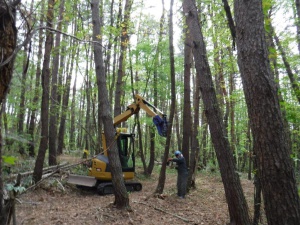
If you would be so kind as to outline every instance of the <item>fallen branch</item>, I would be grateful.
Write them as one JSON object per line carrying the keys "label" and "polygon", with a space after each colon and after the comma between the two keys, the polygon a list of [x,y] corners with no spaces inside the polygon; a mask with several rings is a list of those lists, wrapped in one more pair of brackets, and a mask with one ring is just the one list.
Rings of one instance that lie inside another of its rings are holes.
{"label": "fallen branch", "polygon": [[183,217],[179,216],[176,214],[171,213],[164,210],[155,206],[152,206],[148,204],[141,202],[134,201],[132,202],[142,204],[153,208],[154,208],[154,209],[162,212],[176,217],[184,221],[185,222],[191,222],[191,221]]}
{"label": "fallen branch", "polygon": [[[56,169],[63,168],[67,165],[69,164],[67,162],[59,165],[50,166],[45,168],[43,168],[43,174],[47,173],[51,171],[53,171],[53,169],[58,170]],[[13,174],[11,175],[6,179],[10,180],[14,179],[19,175],[22,177],[20,178],[33,174],[34,171],[28,171],[26,172],[21,173],[17,174]]]}

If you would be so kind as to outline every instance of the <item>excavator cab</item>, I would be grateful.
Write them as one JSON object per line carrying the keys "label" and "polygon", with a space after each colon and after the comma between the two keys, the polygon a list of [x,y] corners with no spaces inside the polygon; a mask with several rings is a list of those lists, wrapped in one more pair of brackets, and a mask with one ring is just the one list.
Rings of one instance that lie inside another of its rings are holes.
{"label": "excavator cab", "polygon": [[119,152],[119,156],[122,167],[122,171],[125,172],[135,172],[135,165],[134,146],[134,134],[128,134],[120,133],[117,139],[117,143]]}
{"label": "excavator cab", "polygon": [[[117,131],[117,140],[116,138],[117,143],[120,161],[121,163],[124,180],[130,180],[134,178],[135,166],[134,143],[134,139],[135,135],[131,133],[122,133],[127,130],[124,128],[118,128]],[[92,161],[92,165],[89,170],[88,175],[94,177],[99,181],[111,181],[112,178],[111,175],[110,163],[107,155],[109,150],[107,148],[106,141],[104,133],[102,133],[102,142],[104,153],[96,156]]]}

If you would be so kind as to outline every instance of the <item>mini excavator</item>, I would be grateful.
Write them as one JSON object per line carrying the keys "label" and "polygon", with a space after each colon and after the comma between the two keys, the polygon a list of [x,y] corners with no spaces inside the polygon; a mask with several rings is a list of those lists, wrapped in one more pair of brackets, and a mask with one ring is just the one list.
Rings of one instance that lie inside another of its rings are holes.
{"label": "mini excavator", "polygon": [[[110,165],[107,154],[109,150],[106,144],[106,140],[104,132],[102,134],[102,141],[103,153],[98,155],[92,159],[88,169],[88,175],[85,176],[70,174],[67,182],[78,186],[79,187],[96,187],[98,195],[105,195],[114,193]],[[135,169],[135,163],[134,140],[135,134],[131,133],[127,133],[127,128],[116,128],[117,143],[121,165],[127,191],[133,192],[134,191],[142,191],[142,183],[134,181]],[[139,113],[140,109],[144,110],[147,114],[153,118],[153,122],[156,126],[160,136],[166,137],[168,124],[166,115],[139,95],[135,94],[135,103],[130,104],[124,112],[114,118],[114,127],[124,122],[133,115]]]}

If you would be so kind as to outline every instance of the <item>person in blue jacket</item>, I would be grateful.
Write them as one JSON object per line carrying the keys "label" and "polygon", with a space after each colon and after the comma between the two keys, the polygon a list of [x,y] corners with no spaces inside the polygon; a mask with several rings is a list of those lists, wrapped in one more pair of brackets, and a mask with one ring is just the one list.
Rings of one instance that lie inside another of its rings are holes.
{"label": "person in blue jacket", "polygon": [[177,194],[179,198],[185,198],[187,186],[188,172],[185,159],[180,151],[175,151],[175,153],[174,153],[176,158],[168,158],[168,162],[171,161],[176,162],[177,166],[176,168],[178,173],[177,178]]}

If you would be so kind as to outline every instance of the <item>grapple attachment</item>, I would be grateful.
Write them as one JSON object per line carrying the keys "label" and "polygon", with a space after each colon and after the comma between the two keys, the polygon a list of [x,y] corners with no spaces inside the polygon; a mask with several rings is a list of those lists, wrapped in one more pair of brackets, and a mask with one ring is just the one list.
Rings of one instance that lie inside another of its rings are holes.
{"label": "grapple attachment", "polygon": [[156,125],[159,135],[163,137],[167,137],[168,125],[168,124],[167,120],[166,115],[163,115],[162,119],[159,115],[157,115],[153,117],[153,123]]}

